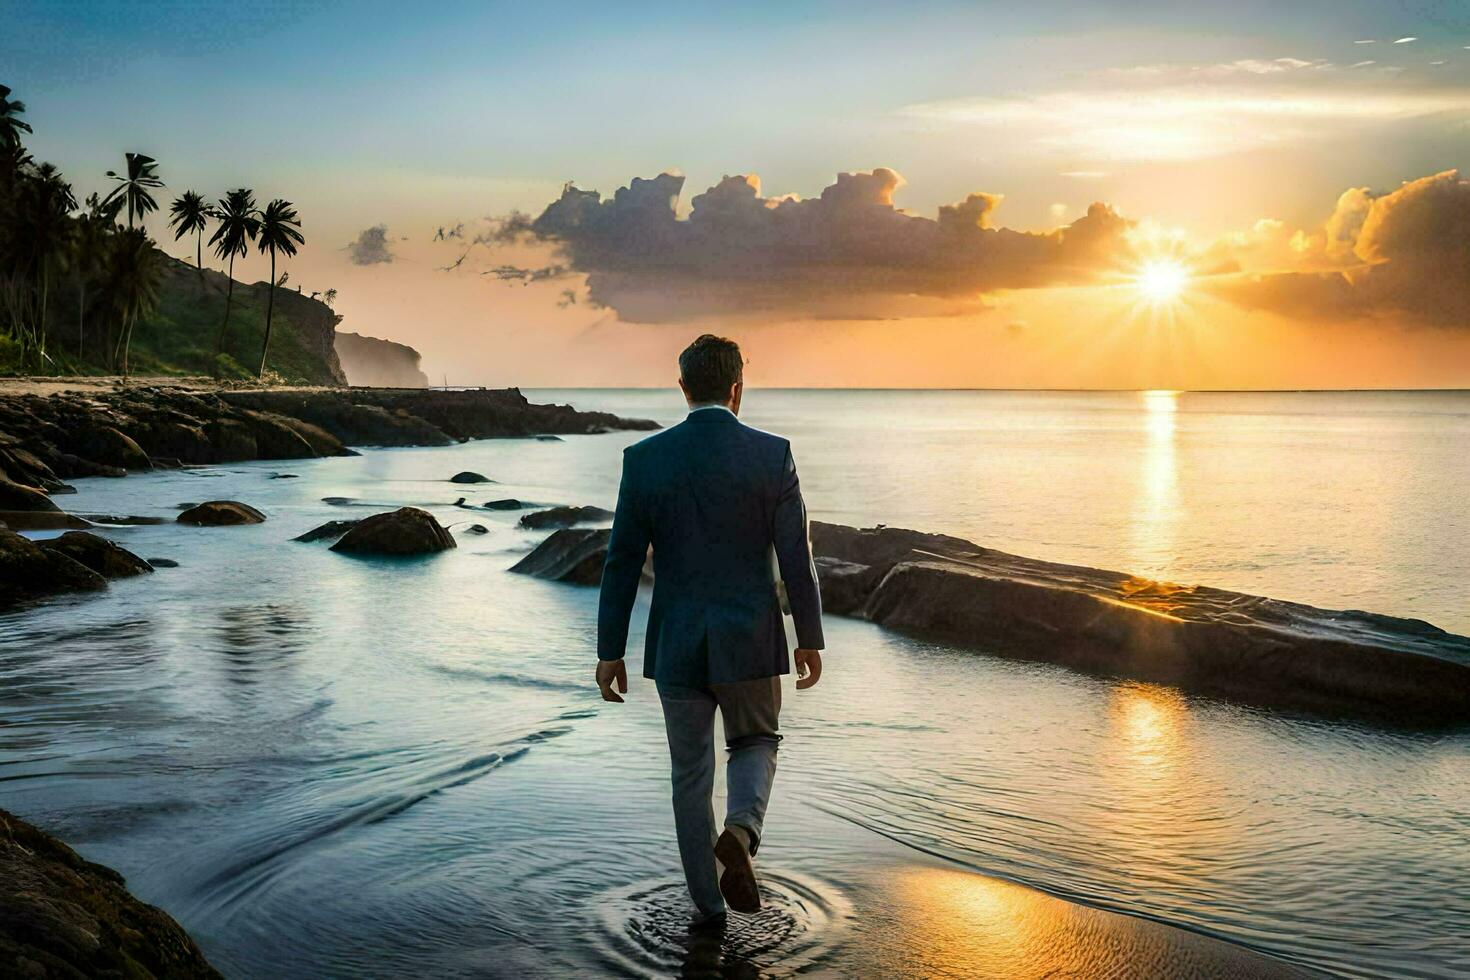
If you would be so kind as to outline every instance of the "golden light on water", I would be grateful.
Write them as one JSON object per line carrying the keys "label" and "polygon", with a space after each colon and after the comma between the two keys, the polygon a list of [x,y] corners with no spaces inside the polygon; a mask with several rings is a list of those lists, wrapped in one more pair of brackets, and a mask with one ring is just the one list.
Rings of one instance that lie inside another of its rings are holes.
{"label": "golden light on water", "polygon": [[1178,300],[1189,283],[1191,272],[1178,260],[1165,258],[1146,261],[1134,277],[1134,283],[1144,301],[1158,305],[1172,303]]}

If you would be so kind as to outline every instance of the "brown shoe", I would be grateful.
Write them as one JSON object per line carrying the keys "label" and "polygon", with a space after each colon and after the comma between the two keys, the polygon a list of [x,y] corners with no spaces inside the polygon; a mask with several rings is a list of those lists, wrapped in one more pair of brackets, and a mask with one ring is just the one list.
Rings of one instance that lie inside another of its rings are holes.
{"label": "brown shoe", "polygon": [[751,856],[741,836],[727,828],[722,832],[715,845],[715,856],[724,869],[720,879],[720,889],[730,909],[743,914],[750,914],[760,911],[762,903]]}

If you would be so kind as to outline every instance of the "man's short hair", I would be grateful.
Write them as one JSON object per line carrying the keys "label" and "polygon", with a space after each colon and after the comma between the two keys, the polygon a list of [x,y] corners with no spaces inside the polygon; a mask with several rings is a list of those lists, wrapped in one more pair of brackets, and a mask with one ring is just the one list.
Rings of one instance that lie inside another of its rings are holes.
{"label": "man's short hair", "polygon": [[739,346],[732,340],[706,333],[693,341],[679,356],[680,373],[688,398],[695,403],[724,403],[729,401],[732,387],[743,379],[743,359]]}

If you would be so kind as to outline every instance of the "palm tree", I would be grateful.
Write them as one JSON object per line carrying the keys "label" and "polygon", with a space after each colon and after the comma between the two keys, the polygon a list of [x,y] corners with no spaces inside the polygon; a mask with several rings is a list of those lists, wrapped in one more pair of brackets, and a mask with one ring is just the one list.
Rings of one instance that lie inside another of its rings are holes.
{"label": "palm tree", "polygon": [[263,378],[271,337],[274,293],[276,285],[276,259],[278,252],[289,257],[296,254],[298,245],[304,244],[304,238],[300,231],[299,216],[291,203],[282,199],[275,199],[268,204],[260,216],[258,246],[259,250],[271,256],[271,284],[269,292],[263,347],[257,378]]}
{"label": "palm tree", "polygon": [[107,287],[111,310],[120,327],[117,345],[114,350],[114,364],[118,363],[118,350],[121,352],[121,373],[125,380],[129,375],[129,357],[132,334],[139,318],[150,314],[156,309],[159,299],[163,268],[157,251],[142,229],[129,229],[118,234],[110,252]]}
{"label": "palm tree", "polygon": [[107,171],[107,176],[120,183],[108,197],[108,201],[120,198],[125,201],[128,215],[128,227],[132,229],[135,213],[140,221],[150,212],[157,209],[157,203],[147,189],[165,186],[157,174],[157,164],[153,157],[129,152],[125,154],[126,160],[126,175],[121,175],[114,171]]}
{"label": "palm tree", "polygon": [[192,232],[196,235],[196,268],[202,276],[202,235],[212,214],[211,210],[201,195],[191,190],[185,192],[172,203],[170,224],[175,230],[175,241]]}
{"label": "palm tree", "polygon": [[23,343],[34,345],[41,361],[46,360],[46,335],[49,313],[49,287],[53,272],[60,271],[68,257],[73,226],[69,216],[76,204],[71,188],[54,164],[44,163],[34,169],[22,190],[20,212],[26,250],[29,254],[33,300],[29,336]]}
{"label": "palm tree", "polygon": [[18,100],[10,100],[11,89],[0,83],[0,148],[9,150],[20,146],[20,133],[32,133],[32,127],[18,117],[26,112],[25,104]]}
{"label": "palm tree", "polygon": [[213,248],[217,257],[228,262],[227,301],[224,316],[218,337],[214,373],[218,377],[220,357],[223,353],[231,309],[233,288],[233,263],[236,257],[247,255],[250,242],[254,240],[258,232],[259,220],[252,191],[241,188],[229,191],[219,203],[214,213],[219,223],[209,242]]}
{"label": "palm tree", "polygon": [[111,235],[116,219],[116,208],[102,204],[95,192],[86,199],[86,212],[78,218],[72,242],[72,267],[78,283],[78,336],[77,355],[80,362],[84,352],[86,293],[90,281],[105,269]]}
{"label": "palm tree", "polygon": [[338,294],[337,290],[334,288],[329,288],[323,295],[323,300],[329,308],[332,308]]}

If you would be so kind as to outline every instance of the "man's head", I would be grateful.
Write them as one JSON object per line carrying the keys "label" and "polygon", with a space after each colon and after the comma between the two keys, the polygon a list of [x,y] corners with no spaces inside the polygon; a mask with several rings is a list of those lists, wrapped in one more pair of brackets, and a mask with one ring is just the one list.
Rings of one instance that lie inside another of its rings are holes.
{"label": "man's head", "polygon": [[709,334],[699,337],[684,350],[679,357],[680,385],[690,406],[723,404],[738,413],[743,387],[743,357],[735,341]]}

